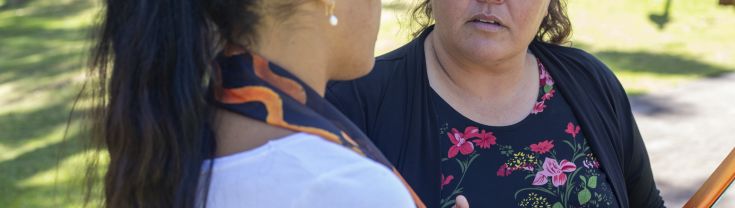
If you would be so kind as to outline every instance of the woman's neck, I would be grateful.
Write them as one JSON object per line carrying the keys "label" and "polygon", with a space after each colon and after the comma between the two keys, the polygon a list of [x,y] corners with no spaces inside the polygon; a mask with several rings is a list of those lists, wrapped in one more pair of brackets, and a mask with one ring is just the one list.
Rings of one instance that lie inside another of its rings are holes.
{"label": "woman's neck", "polygon": [[326,43],[323,36],[318,35],[319,33],[301,31],[297,33],[272,33],[263,36],[263,40],[257,44],[255,52],[263,56],[271,61],[287,70],[303,81],[320,95],[324,96],[326,85],[329,79],[329,63],[331,63],[329,49],[325,47]]}
{"label": "woman's neck", "polygon": [[430,34],[425,43],[425,52],[427,55],[427,62],[430,66],[434,66],[435,80],[442,83],[436,83],[443,85],[444,90],[448,90],[453,94],[457,94],[485,100],[491,99],[496,100],[500,98],[509,98],[513,96],[517,96],[519,91],[530,86],[526,85],[535,83],[533,77],[538,78],[538,73],[535,58],[530,53],[524,52],[499,60],[480,63],[476,63],[463,57],[460,53],[452,52],[442,45],[436,36]]}

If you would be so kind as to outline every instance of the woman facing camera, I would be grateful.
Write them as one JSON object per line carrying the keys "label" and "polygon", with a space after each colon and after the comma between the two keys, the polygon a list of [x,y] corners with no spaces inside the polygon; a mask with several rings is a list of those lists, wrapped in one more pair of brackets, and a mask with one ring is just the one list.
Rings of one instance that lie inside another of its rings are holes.
{"label": "woman facing camera", "polygon": [[369,136],[403,175],[429,207],[450,207],[457,195],[465,195],[471,207],[663,207],[663,202],[654,182],[646,149],[633,117],[626,93],[612,72],[592,55],[578,49],[562,46],[570,35],[571,27],[562,0],[425,0],[413,12],[421,19],[429,20],[414,40],[402,47],[378,58],[374,70],[367,76],[356,80],[335,82],[329,85],[327,97]]}
{"label": "woman facing camera", "polygon": [[95,137],[109,152],[110,159],[104,182],[104,207],[408,207],[423,206],[389,163],[360,130],[322,97],[328,79],[346,80],[365,75],[373,66],[373,53],[381,8],[379,0],[258,0],[240,1],[218,0],[108,0],[99,38],[94,54],[94,74],[98,76],[99,120]]}

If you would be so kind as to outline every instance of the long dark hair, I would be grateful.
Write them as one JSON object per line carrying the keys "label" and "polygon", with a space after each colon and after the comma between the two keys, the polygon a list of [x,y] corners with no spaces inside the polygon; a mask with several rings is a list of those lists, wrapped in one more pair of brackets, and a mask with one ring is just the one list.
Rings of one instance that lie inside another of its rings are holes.
{"label": "long dark hair", "polygon": [[257,0],[106,0],[99,27],[96,33],[97,42],[92,51],[91,62],[91,73],[95,79],[92,90],[96,100],[95,121],[92,133],[93,142],[108,151],[110,162],[105,176],[103,191],[105,207],[196,207],[203,161],[213,157],[216,146],[213,133],[210,129],[215,112],[207,99],[208,86],[216,83],[215,74],[209,65],[218,48],[225,43],[241,43],[246,46],[254,41],[255,29],[260,16],[256,13]]}
{"label": "long dark hair", "polygon": [[[545,16],[535,38],[541,41],[554,44],[566,44],[572,33],[572,26],[567,14],[566,7],[566,0],[550,0],[547,17]],[[431,6],[431,0],[420,0],[418,4],[411,10],[413,24],[418,25],[418,30],[413,33],[414,37],[418,37],[425,29],[434,24],[433,9]]]}

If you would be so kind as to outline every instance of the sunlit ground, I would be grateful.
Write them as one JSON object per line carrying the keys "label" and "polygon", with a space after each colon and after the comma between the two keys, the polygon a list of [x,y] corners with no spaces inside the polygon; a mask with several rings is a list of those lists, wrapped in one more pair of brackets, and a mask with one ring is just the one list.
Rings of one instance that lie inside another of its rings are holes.
{"label": "sunlit ground", "polygon": [[[21,4],[0,7],[0,207],[78,207],[82,201],[81,185],[86,155],[91,151],[82,147],[78,123],[74,122],[65,141],[62,137],[74,99],[84,80],[82,71],[89,44],[88,31],[98,5],[89,0],[20,0]],[[668,24],[661,30],[652,19],[662,22],[665,0],[589,0],[571,2],[570,9],[575,31],[573,45],[594,53],[615,71],[631,94],[642,94],[664,89],[690,81],[735,71],[735,8],[719,8],[714,1],[686,0],[674,1],[669,11]],[[381,29],[375,54],[382,54],[398,47],[409,40],[411,31],[407,14],[411,4],[407,1],[383,0],[384,6]],[[86,106],[82,105],[77,112],[84,112]],[[8,0],[0,0],[1,6]]]}

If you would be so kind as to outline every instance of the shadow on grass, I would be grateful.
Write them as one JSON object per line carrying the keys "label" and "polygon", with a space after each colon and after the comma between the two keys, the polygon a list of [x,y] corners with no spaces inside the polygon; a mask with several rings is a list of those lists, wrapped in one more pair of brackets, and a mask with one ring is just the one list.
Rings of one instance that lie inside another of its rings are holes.
{"label": "shadow on grass", "polygon": [[[588,50],[593,56],[599,59],[604,63],[612,70],[616,72],[649,73],[664,76],[682,76],[705,77],[716,77],[723,74],[731,72],[735,72],[735,68],[731,68],[710,64],[684,54],[673,54],[645,51],[628,51],[606,50],[594,51],[596,50]],[[590,49],[592,44],[581,42],[574,42],[573,47],[585,50]]]}
{"label": "shadow on grass", "polygon": [[[43,0],[5,0],[4,4],[0,5],[0,12],[10,12],[28,9],[33,9],[30,13],[22,12],[32,17],[50,17],[61,18],[76,14],[83,10],[88,9],[92,7],[93,1],[87,0],[56,1],[51,4],[49,4]],[[38,2],[44,2],[44,4],[38,4]]]}
{"label": "shadow on grass", "polygon": [[[74,17],[94,7],[91,0],[77,0],[64,3],[46,4],[38,4],[42,0],[25,0],[22,4],[0,9],[0,15],[5,16],[0,21],[1,28],[0,33],[0,53],[0,84],[29,79],[36,79],[40,77],[52,77],[66,73],[77,72],[82,68],[88,44],[89,32],[89,26],[76,26],[67,27],[58,25],[65,19]],[[22,10],[20,15],[14,14]],[[68,21],[78,21],[73,18]]]}
{"label": "shadow on grass", "polygon": [[735,71],[735,69],[727,68],[710,64],[694,59],[685,56],[659,53],[654,53],[643,51],[630,52],[612,51],[601,51],[593,53],[596,57],[600,59],[615,71],[643,72],[648,73],[654,73],[662,75],[693,75],[699,77],[714,77],[729,72]]}
{"label": "shadow on grass", "polygon": [[671,15],[670,15],[672,0],[667,0],[664,5],[664,10],[662,14],[658,14],[654,13],[649,14],[649,20],[656,24],[659,30],[663,30],[666,26],[671,20]]}
{"label": "shadow on grass", "polygon": [[7,10],[9,10],[17,8],[21,8],[27,4],[28,4],[29,1],[27,0],[6,0],[0,4],[0,11]]}
{"label": "shadow on grass", "polygon": [[[74,101],[77,90],[76,85],[67,86],[58,99],[38,109],[25,112],[8,113],[0,116],[0,146],[12,150],[23,148],[30,143],[40,142],[44,144],[0,161],[0,194],[0,203],[12,207],[44,207],[75,206],[81,203],[82,196],[85,165],[76,166],[62,165],[65,160],[89,149],[89,143],[80,122],[85,122],[83,116],[89,114],[88,110],[76,109],[72,116],[72,126],[68,122],[71,110],[69,106]],[[26,181],[41,173],[59,174],[57,178],[49,182],[44,181],[39,184],[30,185],[23,185]],[[62,132],[69,125],[69,135],[64,136]],[[78,173],[68,174],[69,171]]]}
{"label": "shadow on grass", "polygon": [[[617,73],[622,72],[637,74],[644,74],[665,77],[679,77],[704,78],[704,80],[716,80],[724,76],[721,75],[735,72],[735,68],[732,68],[710,64],[685,55],[676,54],[658,53],[646,51],[625,51],[603,50],[601,51],[590,51],[593,55],[604,63],[613,71]],[[636,113],[650,116],[667,115],[685,115],[691,113],[689,109],[677,103],[672,103],[670,97],[663,96],[634,91],[627,94],[632,97],[631,102]],[[582,48],[591,48],[588,44],[575,42],[575,47]]]}
{"label": "shadow on grass", "polygon": [[[0,87],[10,87],[11,91],[10,95],[3,95],[1,105],[11,106],[11,112],[0,114],[0,146],[12,151],[34,142],[48,142],[47,144],[22,152],[8,160],[0,160],[0,207],[47,207],[72,206],[71,202],[56,199],[66,196],[66,192],[78,193],[82,186],[71,185],[69,181],[50,182],[37,185],[25,186],[22,182],[42,173],[58,171],[79,171],[80,175],[71,175],[74,179],[83,177],[83,167],[62,167],[60,162],[78,154],[85,150],[83,136],[74,131],[62,142],[59,129],[66,127],[71,105],[79,89],[67,75],[74,75],[79,73],[83,66],[89,39],[89,25],[75,25],[77,21],[83,21],[80,17],[95,7],[92,0],[51,1],[43,0],[16,0],[17,4],[5,4],[0,10],[0,74]],[[25,111],[13,111],[12,106],[18,106],[16,102],[28,102],[41,103],[38,108]],[[49,94],[52,96],[34,96],[35,93]],[[84,114],[82,110],[74,114]]]}
{"label": "shadow on grass", "polygon": [[[20,148],[29,143],[38,142],[48,142],[44,145],[24,152],[8,160],[0,160],[0,194],[0,204],[8,204],[12,207],[55,207],[70,203],[78,203],[78,199],[72,202],[56,199],[67,198],[66,192],[82,193],[83,170],[87,167],[77,167],[61,166],[61,162],[86,150],[88,144],[83,135],[79,125],[70,125],[69,134],[64,139],[62,131],[67,125],[71,110],[68,105],[74,101],[76,87],[69,86],[59,99],[49,103],[41,108],[26,112],[10,113],[0,116],[0,145],[11,150]],[[79,170],[80,175],[72,175],[66,180],[73,180],[73,182],[61,180],[30,186],[23,186],[22,182],[40,173],[49,172],[71,171]],[[79,118],[89,112],[81,110],[75,110],[72,118],[75,123],[84,122]],[[31,200],[46,198],[40,201]]]}
{"label": "shadow on grass", "polygon": [[59,168],[60,162],[85,150],[81,140],[81,136],[77,134],[71,135],[64,141],[55,143],[41,147],[25,153],[11,160],[0,162],[0,170],[3,170],[3,175],[0,179],[0,192],[5,194],[0,195],[0,202],[13,204],[20,205],[19,207],[27,207],[19,204],[27,204],[33,201],[26,199],[35,195],[42,195],[46,200],[53,201],[66,195],[60,190],[67,191],[77,191],[82,189],[82,183],[85,167],[72,167],[79,171],[79,175],[70,175],[72,183],[61,181],[56,181],[38,186],[22,187],[20,182],[47,171],[61,171]]}
{"label": "shadow on grass", "polygon": [[[66,125],[70,110],[68,107],[74,101],[74,97],[67,95],[58,101],[58,103],[50,103],[42,108],[27,112],[12,112],[0,116],[0,144],[9,148],[17,148],[23,144],[28,142],[32,138],[40,138],[57,132],[62,125]],[[74,114],[84,113],[77,110]],[[73,88],[71,92],[76,91]]]}
{"label": "shadow on grass", "polygon": [[[37,80],[41,78],[53,78],[62,75],[80,73],[84,65],[84,56],[86,52],[77,50],[75,51],[62,51],[38,53],[30,56],[18,59],[10,59],[0,60],[0,84],[13,82],[22,83],[32,80]],[[34,86],[28,86],[31,84],[35,85],[40,83],[30,83],[25,86],[18,86],[25,88],[37,88]],[[0,55],[0,59],[4,59],[4,55]]]}

